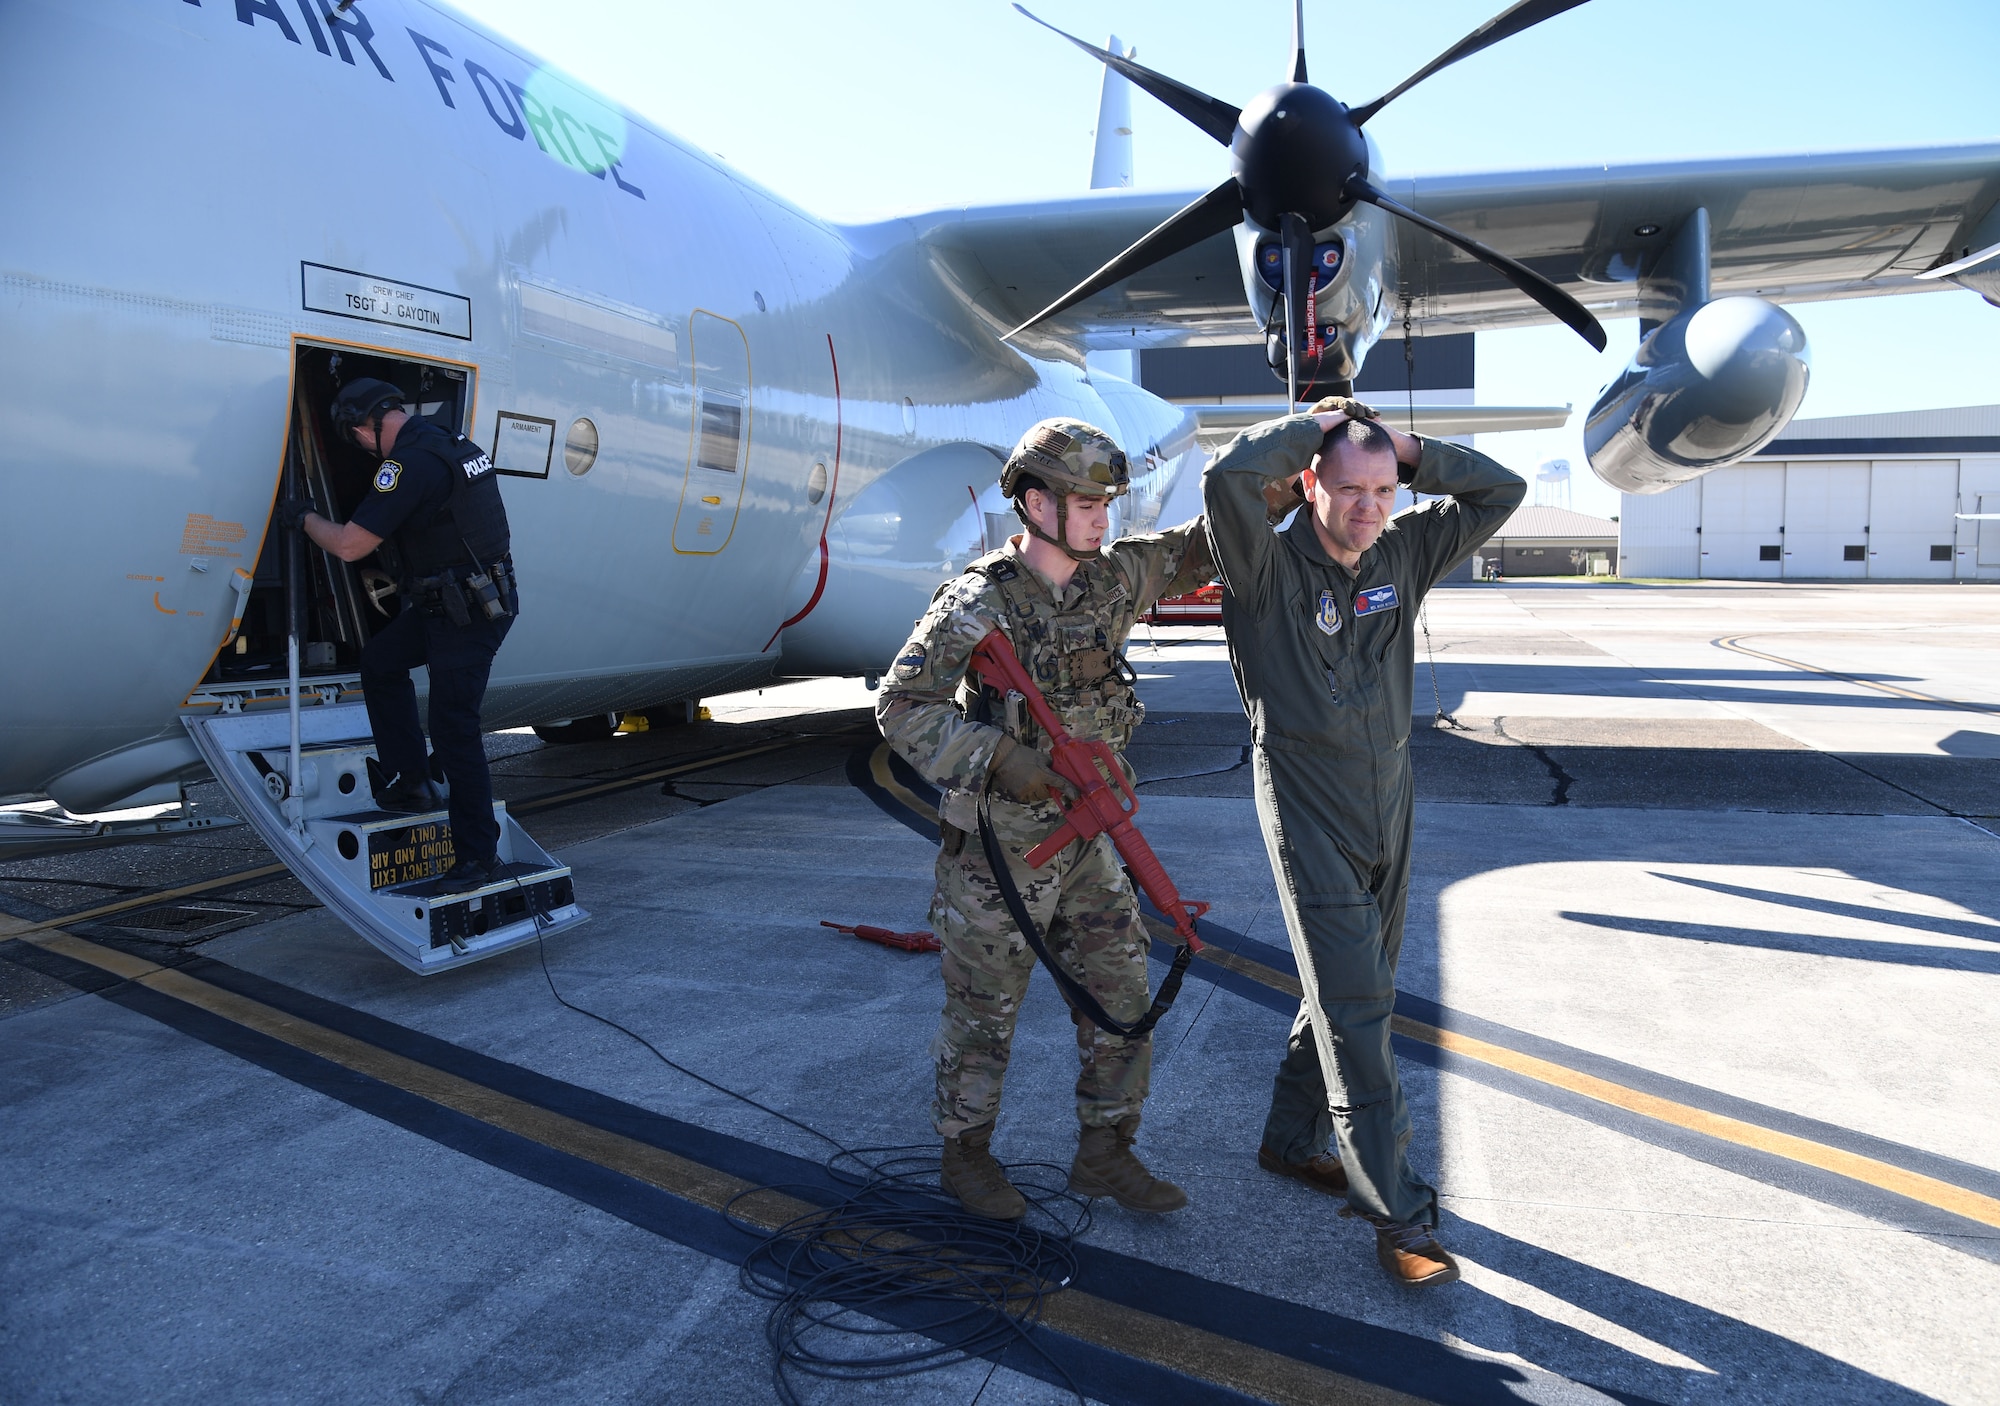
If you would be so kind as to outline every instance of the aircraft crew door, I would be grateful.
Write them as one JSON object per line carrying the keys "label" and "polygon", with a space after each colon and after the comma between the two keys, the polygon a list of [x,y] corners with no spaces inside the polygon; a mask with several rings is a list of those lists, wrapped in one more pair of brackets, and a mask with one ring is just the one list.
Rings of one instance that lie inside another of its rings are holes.
{"label": "aircraft crew door", "polygon": [[693,369],[693,402],[687,471],[673,535],[674,551],[685,554],[716,554],[725,547],[733,533],[745,489],[751,433],[749,348],[741,327],[732,321],[697,309],[689,320],[689,361]]}

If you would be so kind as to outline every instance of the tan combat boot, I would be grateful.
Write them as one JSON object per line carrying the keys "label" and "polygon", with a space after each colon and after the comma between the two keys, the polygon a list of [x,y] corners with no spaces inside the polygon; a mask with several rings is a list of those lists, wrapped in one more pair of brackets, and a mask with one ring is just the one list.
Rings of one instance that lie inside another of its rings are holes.
{"label": "tan combat boot", "polygon": [[1460,1279],[1460,1267],[1438,1242],[1432,1227],[1420,1224],[1376,1226],[1378,1260],[1394,1279],[1407,1286],[1416,1287],[1450,1283]]}
{"label": "tan combat boot", "polygon": [[943,1140],[941,1186],[956,1197],[969,1212],[984,1218],[1006,1221],[1022,1219],[1027,1209],[1025,1200],[1006,1178],[1004,1171],[989,1150],[994,1126],[990,1123]]}
{"label": "tan combat boot", "polygon": [[1089,1197],[1109,1196],[1129,1210],[1157,1213],[1169,1212],[1186,1206],[1188,1197],[1178,1186],[1153,1176],[1131,1150],[1141,1121],[1135,1114],[1110,1127],[1084,1127],[1080,1131],[1078,1148],[1068,1183],[1070,1191]]}

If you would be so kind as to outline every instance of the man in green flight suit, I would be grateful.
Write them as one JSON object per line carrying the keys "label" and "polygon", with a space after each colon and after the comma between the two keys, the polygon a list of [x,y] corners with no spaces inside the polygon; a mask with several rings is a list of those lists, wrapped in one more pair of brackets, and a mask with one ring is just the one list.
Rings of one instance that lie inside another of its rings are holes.
{"label": "man in green flight suit", "polygon": [[[1410,1122],[1391,1047],[1390,1024],[1410,871],[1412,780],[1408,757],[1416,616],[1428,590],[1498,529],[1524,497],[1524,480],[1473,450],[1393,431],[1357,401],[1335,399],[1243,432],[1215,459],[1203,479],[1206,518],[1224,585],[1223,614],[1233,670],[1253,730],[1256,805],[1305,993],[1275,1084],[1258,1163],[1336,1196],[1376,1227],[1378,1259],[1399,1283],[1450,1283],[1460,1271],[1436,1239],[1437,1195],[1408,1165]],[[1436,498],[1390,517],[1399,485]],[[1301,503],[1289,528],[1274,534],[1271,520]]]}
{"label": "man in green flight suit", "polygon": [[[1079,740],[1101,739],[1121,753],[1144,714],[1121,650],[1137,618],[1160,598],[1207,583],[1214,571],[1200,520],[1105,545],[1111,501],[1128,490],[1127,458],[1107,433],[1080,421],[1053,418],[1031,427],[1005,463],[1000,484],[1027,530],[941,588],[886,676],[877,704],[878,723],[891,746],[942,792],[942,841],[930,918],[941,943],[946,1005],[932,1050],[937,1072],[931,1119],[943,1139],[943,1185],[976,1215],[1018,1219],[1026,1204],[989,1150],[1017,1015],[1036,958],[1010,914],[978,833],[983,808],[1027,915],[1044,932],[1049,952],[1116,1023],[1131,1025],[1148,1010],[1148,942],[1132,885],[1107,834],[1070,845],[1038,870],[1022,857],[1058,826],[1070,784],[1050,767],[1047,738],[1029,716],[968,673],[969,656],[990,631],[999,628],[1069,732]],[[1166,1212],[1186,1205],[1182,1190],[1152,1175],[1132,1151],[1150,1070],[1150,1036],[1124,1038],[1072,1009],[1081,1068],[1075,1091],[1080,1134],[1069,1187],[1141,1211]]]}

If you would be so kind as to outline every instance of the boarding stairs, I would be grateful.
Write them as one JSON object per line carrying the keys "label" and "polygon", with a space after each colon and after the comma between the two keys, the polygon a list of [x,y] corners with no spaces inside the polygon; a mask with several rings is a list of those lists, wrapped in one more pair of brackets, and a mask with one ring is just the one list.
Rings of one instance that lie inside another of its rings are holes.
{"label": "boarding stairs", "polygon": [[363,703],[299,705],[288,709],[224,712],[185,720],[205,761],[260,836],[312,893],[370,943],[414,972],[425,975],[460,967],[577,926],[590,916],[575,901],[571,871],[541,848],[496,799],[501,867],[492,881],[469,888],[452,884],[447,871],[453,856],[448,813],[394,814],[374,808],[367,770],[375,751]]}

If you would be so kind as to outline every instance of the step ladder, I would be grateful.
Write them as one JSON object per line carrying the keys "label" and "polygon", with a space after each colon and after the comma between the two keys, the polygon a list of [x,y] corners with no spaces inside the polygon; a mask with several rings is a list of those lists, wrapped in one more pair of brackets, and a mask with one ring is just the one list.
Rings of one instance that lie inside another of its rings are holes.
{"label": "step ladder", "polygon": [[[571,871],[536,844],[496,799],[501,868],[490,881],[469,889],[438,877],[453,860],[448,813],[394,814],[374,808],[366,765],[375,753],[364,705],[349,703],[257,712],[240,712],[184,719],[203,758],[261,837],[311,892],[369,942],[414,972],[425,975],[456,968],[577,926],[590,916],[575,901]],[[297,785],[293,785],[293,727],[297,729]]]}

